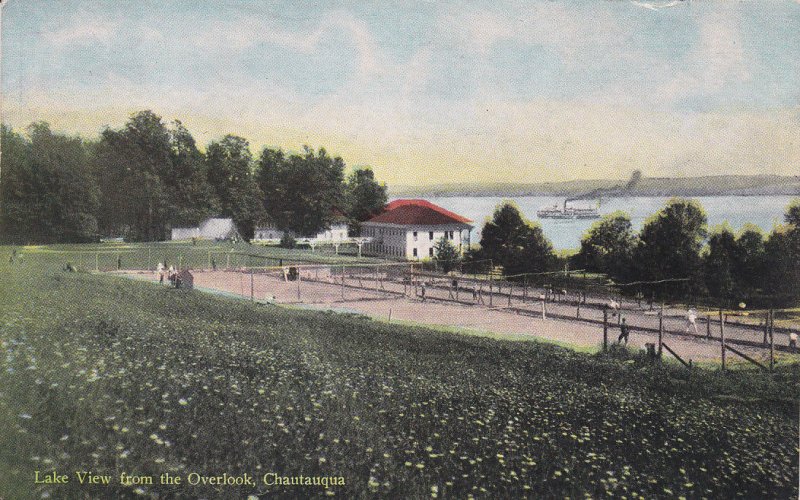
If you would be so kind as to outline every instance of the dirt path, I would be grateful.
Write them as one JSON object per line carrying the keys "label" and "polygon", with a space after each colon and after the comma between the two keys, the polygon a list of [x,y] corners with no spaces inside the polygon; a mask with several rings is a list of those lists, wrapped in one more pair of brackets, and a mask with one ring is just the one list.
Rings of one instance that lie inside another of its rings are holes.
{"label": "dirt path", "polygon": [[[255,300],[287,304],[296,304],[306,308],[353,312],[384,320],[399,321],[436,325],[501,334],[528,335],[551,341],[595,348],[603,344],[603,324],[549,317],[541,319],[541,306],[539,302],[525,303],[513,301],[510,308],[507,300],[495,300],[492,308],[484,304],[465,304],[449,300],[449,291],[431,287],[426,290],[426,301],[414,295],[413,287],[404,288],[400,283],[385,283],[383,289],[378,285],[377,290],[360,288],[357,281],[343,287],[333,278],[326,281],[286,281],[276,276],[252,275],[233,271],[206,271],[194,273],[194,284],[197,288],[224,292],[249,298],[251,294]],[[720,340],[689,337],[672,334],[666,331],[663,340],[684,359],[698,361],[720,359]],[[636,316],[623,313],[632,327],[628,345],[643,349],[647,343],[658,343],[658,333],[639,330],[636,326],[657,327],[658,318],[641,312]],[[548,315],[557,314],[571,317],[576,313],[575,306],[564,303],[548,303]],[[768,360],[768,349],[736,345],[737,349],[758,360]],[[755,333],[729,324],[725,336],[760,339]],[[685,319],[678,317],[665,317],[665,327],[681,332],[685,327]],[[616,342],[620,331],[616,317],[609,317],[608,343]],[[602,310],[587,308],[582,311],[582,316],[602,321]],[[155,279],[153,273],[128,273],[141,279]],[[735,356],[729,353],[728,359],[735,362]],[[472,300],[471,292],[466,299]],[[410,295],[404,298],[403,291]]]}

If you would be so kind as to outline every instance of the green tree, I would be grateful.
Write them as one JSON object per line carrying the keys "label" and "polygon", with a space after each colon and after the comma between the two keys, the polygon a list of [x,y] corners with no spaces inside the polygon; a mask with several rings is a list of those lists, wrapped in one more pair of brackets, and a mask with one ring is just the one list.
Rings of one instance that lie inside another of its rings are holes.
{"label": "green tree", "polygon": [[795,277],[798,273],[798,260],[793,248],[792,226],[779,226],[772,231],[765,244],[765,273],[766,281],[764,289],[772,297],[775,304],[796,302],[800,296],[800,287]]}
{"label": "green tree", "polygon": [[592,271],[604,273],[618,280],[625,280],[629,278],[632,265],[634,251],[636,247],[636,236],[633,231],[630,218],[627,214],[618,211],[607,215],[592,225],[581,240],[581,247],[576,259],[580,266]]}
{"label": "green tree", "polygon": [[304,146],[304,153],[285,157],[281,151],[265,149],[259,160],[257,176],[259,184],[264,192],[264,205],[267,215],[280,229],[292,231],[301,236],[313,235],[329,227],[338,215],[345,210],[344,189],[344,172],[345,164],[341,158],[329,156],[323,147],[316,153],[309,146]]}
{"label": "green tree", "polygon": [[351,234],[358,234],[360,230],[360,223],[365,221],[378,214],[383,210],[388,200],[386,185],[376,182],[372,169],[366,167],[355,169],[348,177],[345,189],[347,212]]}
{"label": "green tree", "polygon": [[249,240],[253,236],[256,222],[263,219],[262,194],[256,183],[253,171],[253,160],[247,139],[232,135],[227,135],[221,140],[210,143],[206,151],[207,174],[209,181],[214,189],[220,205],[220,215],[233,218],[243,238]]}
{"label": "green tree", "polygon": [[713,231],[709,238],[707,249],[703,256],[705,283],[710,295],[720,300],[720,305],[728,306],[734,298],[737,292],[736,273],[736,257],[737,251],[735,237],[729,227],[723,226]]}
{"label": "green tree", "polygon": [[198,149],[195,141],[191,134],[180,121],[176,120],[170,130],[171,158],[171,169],[163,179],[170,192],[170,202],[173,207],[173,214],[170,219],[170,223],[174,226],[184,226],[195,225],[206,218],[219,212],[220,208],[212,187],[208,180],[204,156]]}
{"label": "green tree", "polygon": [[441,238],[434,243],[434,260],[441,268],[443,272],[447,273],[457,268],[461,260],[461,256],[455,245],[448,239]]}
{"label": "green tree", "polygon": [[765,255],[764,260],[766,280],[765,291],[773,296],[774,302],[789,305],[796,305],[800,300],[800,199],[796,199],[787,207],[785,215],[786,225],[776,227],[770,235],[765,245]]}
{"label": "green tree", "polygon": [[749,223],[740,232],[736,239],[734,258],[735,279],[739,290],[746,296],[751,296],[764,286],[765,256],[765,242],[761,229]]}
{"label": "green tree", "polygon": [[796,228],[800,228],[800,198],[792,200],[792,201],[787,208],[784,217],[785,222],[789,225]]}
{"label": "green tree", "polygon": [[534,272],[539,272],[549,269],[553,264],[555,259],[552,246],[549,241],[545,238],[540,226],[532,224],[523,217],[516,205],[507,201],[500,204],[495,210],[491,220],[487,221],[482,229],[481,246],[482,257],[493,261],[493,265],[502,265],[506,275]]}
{"label": "green tree", "polygon": [[39,201],[36,192],[36,186],[32,184],[33,175],[31,170],[30,153],[30,143],[23,136],[4,124],[0,128],[0,151],[2,151],[2,166],[0,170],[0,237],[3,242],[16,243],[23,243],[31,241],[30,234],[39,234],[38,205]]}
{"label": "green tree", "polygon": [[30,241],[45,243],[94,241],[97,237],[97,213],[99,205],[99,195],[96,181],[88,165],[86,148],[80,139],[53,133],[47,123],[39,122],[28,126],[29,142],[8,128],[3,127],[3,225],[8,231],[8,239],[21,242]]}
{"label": "green tree", "polygon": [[161,240],[166,237],[173,206],[170,200],[170,189],[163,179],[170,177],[172,170],[172,149],[169,132],[159,116],[148,110],[135,113],[121,130],[105,129],[101,134],[100,140],[93,149],[93,157],[102,195],[102,206],[100,214],[100,227],[103,234],[121,234],[132,240],[147,241]]}
{"label": "green tree", "polygon": [[546,271],[553,270],[557,265],[558,260],[554,252],[553,246],[544,234],[540,225],[536,224],[531,224],[523,239],[521,248],[513,254],[512,260],[504,265],[504,274],[508,276],[525,273],[540,273]]}
{"label": "green tree", "polygon": [[[657,280],[683,278],[691,278],[691,290],[697,292],[702,279],[702,266],[700,251],[707,233],[707,218],[701,205],[697,201],[674,198],[667,202],[666,206],[647,220],[641,230],[635,256],[637,277],[646,280]],[[685,287],[673,286],[660,289],[691,291]]]}

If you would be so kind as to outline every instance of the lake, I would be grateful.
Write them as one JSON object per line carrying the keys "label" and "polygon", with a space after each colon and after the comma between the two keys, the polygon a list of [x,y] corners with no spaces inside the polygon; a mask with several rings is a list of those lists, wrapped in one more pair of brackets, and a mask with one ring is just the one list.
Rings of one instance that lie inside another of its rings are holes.
{"label": "lake", "polygon": [[[472,242],[480,242],[480,231],[486,219],[491,216],[496,206],[504,200],[509,199],[515,202],[527,218],[541,224],[545,234],[557,249],[568,249],[579,248],[582,235],[596,220],[569,220],[537,219],[536,212],[539,208],[556,204],[563,204],[564,198],[539,196],[505,198],[495,197],[438,197],[426,198],[431,202],[475,221],[475,228],[472,232]],[[735,230],[739,230],[745,223],[753,223],[769,233],[776,224],[783,223],[783,215],[787,206],[794,197],[790,196],[716,196],[692,198],[699,201],[707,212],[709,227],[727,222]],[[634,229],[638,231],[646,219],[664,206],[669,197],[631,197],[604,199],[599,209],[602,215],[620,210],[626,212],[631,218]],[[596,206],[596,201],[578,201],[570,204],[576,206],[591,207]]]}

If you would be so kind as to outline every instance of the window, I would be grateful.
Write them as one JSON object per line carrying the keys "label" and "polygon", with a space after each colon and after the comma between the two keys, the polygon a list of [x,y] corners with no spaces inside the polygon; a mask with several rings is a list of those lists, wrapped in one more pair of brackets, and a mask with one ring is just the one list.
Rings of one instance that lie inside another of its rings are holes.
{"label": "window", "polygon": [[416,231],[413,232],[413,237],[414,241],[417,241],[418,237],[418,232]]}
{"label": "window", "polygon": [[433,248],[429,248],[429,256],[432,257],[433,257],[434,253],[434,249]]}
{"label": "window", "polygon": [[454,233],[455,232],[451,231],[449,233],[449,239],[454,239]]}
{"label": "window", "polygon": [[416,257],[418,256],[418,250],[419,249],[415,248],[413,250],[413,256]]}
{"label": "window", "polygon": [[429,240],[433,240],[434,238],[434,233],[435,232],[431,231],[429,233]]}

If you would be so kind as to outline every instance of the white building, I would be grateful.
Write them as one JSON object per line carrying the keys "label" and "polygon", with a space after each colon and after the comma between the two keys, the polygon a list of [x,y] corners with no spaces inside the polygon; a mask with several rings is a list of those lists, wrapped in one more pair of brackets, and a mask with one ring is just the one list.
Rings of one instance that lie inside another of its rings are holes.
{"label": "white building", "polygon": [[240,239],[241,237],[232,219],[228,218],[209,218],[202,222],[196,227],[173,228],[171,231],[171,240],[186,240],[194,238],[209,240],[217,240]]}
{"label": "white building", "polygon": [[364,247],[364,251],[368,253],[399,257],[415,260],[435,257],[435,245],[439,239],[449,240],[463,253],[470,245],[470,232],[473,227],[472,221],[425,200],[411,199],[413,200],[396,200],[388,204],[384,213],[362,223],[362,236],[372,239]]}
{"label": "white building", "polygon": [[285,233],[284,231],[279,229],[273,225],[266,225],[266,226],[255,227],[253,240],[257,241],[275,243],[279,242],[283,237]]}
{"label": "white building", "polygon": [[329,229],[320,232],[315,235],[314,239],[320,242],[343,241],[348,239],[348,226],[346,222],[339,221],[332,224]]}
{"label": "white building", "polygon": [[[313,241],[316,243],[328,243],[348,240],[348,226],[346,222],[334,222],[328,229],[321,231],[314,235],[308,236],[299,236],[292,232],[288,232],[296,239]],[[257,227],[254,231],[254,241],[277,243],[282,239],[286,232],[272,225]]]}

